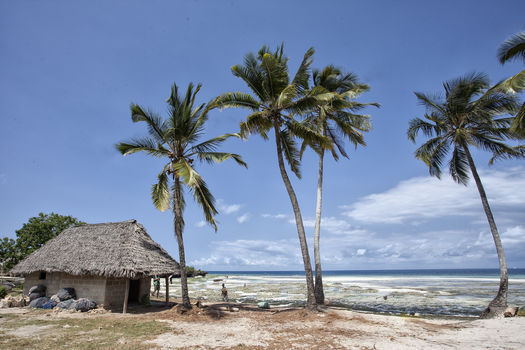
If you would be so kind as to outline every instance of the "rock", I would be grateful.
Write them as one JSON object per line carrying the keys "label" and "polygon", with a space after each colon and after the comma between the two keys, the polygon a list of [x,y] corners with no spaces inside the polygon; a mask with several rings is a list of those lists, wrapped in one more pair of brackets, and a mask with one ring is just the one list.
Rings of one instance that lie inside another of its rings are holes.
{"label": "rock", "polygon": [[57,303],[56,308],[63,309],[74,309],[76,306],[76,302],[72,299],[71,299]]}
{"label": "rock", "polygon": [[78,311],[85,312],[90,310],[96,308],[96,302],[90,299],[86,298],[82,298],[78,300],[77,299],[75,309]]}
{"label": "rock", "polygon": [[51,300],[49,300],[42,305],[42,308],[45,309],[53,309],[57,304],[57,302],[53,300],[49,299]]}
{"label": "rock", "polygon": [[525,307],[523,306],[521,307],[520,307],[517,313],[517,316],[525,316]]}
{"label": "rock", "polygon": [[76,297],[75,289],[73,288],[62,288],[58,291],[57,295],[61,302],[62,301],[63,301],[71,299],[75,299]]}
{"label": "rock", "polygon": [[0,308],[8,308],[8,304],[6,300],[2,299],[1,301],[0,299]]}
{"label": "rock", "polygon": [[30,302],[30,307],[35,308],[42,308],[45,303],[50,299],[46,297],[41,297],[36,299],[35,299]]}
{"label": "rock", "polygon": [[39,293],[41,294],[46,292],[46,286],[44,285],[39,284],[39,285],[34,286],[30,288],[28,292],[29,294],[34,293]]}
{"label": "rock", "polygon": [[507,307],[504,312],[504,317],[512,317],[516,316],[516,315],[518,311],[518,307]]}
{"label": "rock", "polygon": [[266,309],[270,309],[269,303],[264,301],[265,302],[261,302],[257,303],[258,308]]}
{"label": "rock", "polygon": [[45,294],[37,292],[32,292],[34,293],[30,293],[29,296],[30,301],[32,301],[41,297],[44,297],[45,295]]}

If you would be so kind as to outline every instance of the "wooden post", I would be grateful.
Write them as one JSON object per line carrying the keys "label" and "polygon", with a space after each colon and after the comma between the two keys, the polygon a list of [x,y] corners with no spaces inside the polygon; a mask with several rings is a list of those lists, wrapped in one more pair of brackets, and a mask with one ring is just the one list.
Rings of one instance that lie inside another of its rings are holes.
{"label": "wooden post", "polygon": [[125,294],[123,308],[123,312],[124,314],[127,313],[128,300],[129,296],[130,282],[129,278],[126,278]]}
{"label": "wooden post", "polygon": [[169,276],[166,276],[165,279],[166,294],[166,298],[165,300],[167,306],[169,303]]}

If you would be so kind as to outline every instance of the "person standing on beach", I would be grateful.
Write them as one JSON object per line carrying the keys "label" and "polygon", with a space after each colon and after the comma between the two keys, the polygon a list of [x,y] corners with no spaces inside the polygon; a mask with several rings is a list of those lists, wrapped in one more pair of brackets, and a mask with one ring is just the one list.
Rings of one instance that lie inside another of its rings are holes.
{"label": "person standing on beach", "polygon": [[228,292],[226,288],[224,283],[223,282],[221,291],[222,295],[223,301],[227,302],[228,300]]}

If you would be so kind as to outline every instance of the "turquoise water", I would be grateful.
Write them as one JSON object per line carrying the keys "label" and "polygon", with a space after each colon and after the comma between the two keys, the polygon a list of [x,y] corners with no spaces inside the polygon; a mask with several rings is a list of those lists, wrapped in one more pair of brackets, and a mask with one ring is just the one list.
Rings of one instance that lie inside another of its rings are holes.
{"label": "turquoise water", "polygon": [[[326,299],[335,304],[357,310],[396,314],[415,312],[424,315],[457,316],[477,316],[481,313],[496,294],[499,286],[499,271],[488,269],[463,269],[459,270],[382,270],[360,271],[323,271],[323,280]],[[223,282],[228,289],[230,302],[248,303],[267,301],[272,305],[304,305],[305,298],[305,285],[304,272],[290,271],[260,271],[256,272],[238,271],[214,271],[204,278],[190,279],[190,298],[214,301],[222,300],[220,291]],[[510,269],[508,301],[509,305],[525,306],[525,269]],[[179,281],[174,279],[170,295],[180,296]]]}

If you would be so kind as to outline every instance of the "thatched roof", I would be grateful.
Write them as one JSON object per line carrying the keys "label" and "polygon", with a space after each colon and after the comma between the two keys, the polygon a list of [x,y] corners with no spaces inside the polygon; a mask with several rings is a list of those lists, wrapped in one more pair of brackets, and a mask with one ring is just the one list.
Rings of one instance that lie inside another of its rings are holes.
{"label": "thatched roof", "polygon": [[74,275],[94,275],[110,277],[117,277],[138,278],[157,275],[161,276],[180,273],[180,266],[160,245],[153,241],[144,228],[135,220],[113,223],[89,224],[66,229],[39,249],[31,254],[13,268],[10,272],[17,275],[25,275],[35,272],[43,271],[48,272],[64,272]]}

